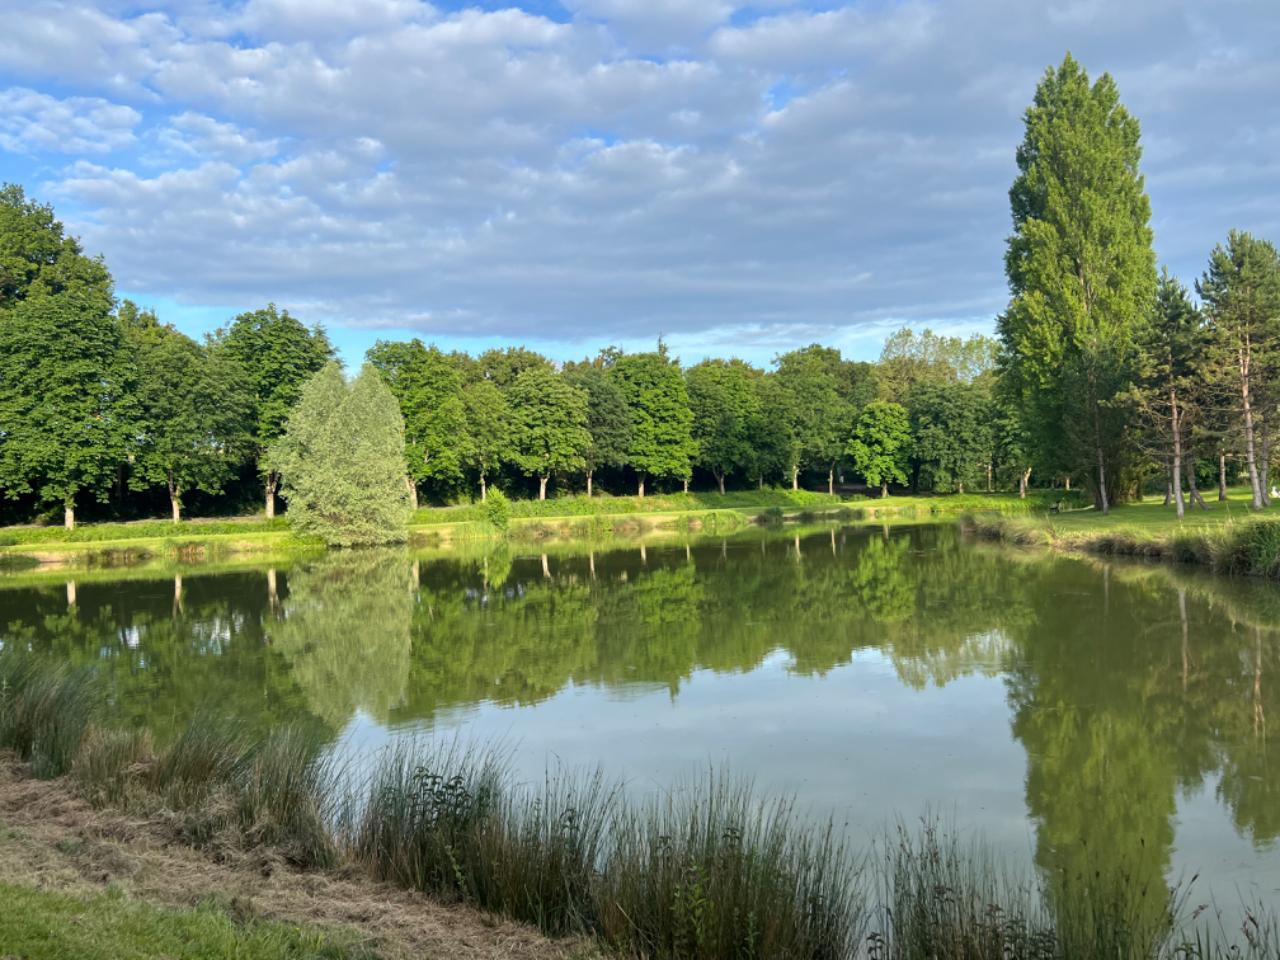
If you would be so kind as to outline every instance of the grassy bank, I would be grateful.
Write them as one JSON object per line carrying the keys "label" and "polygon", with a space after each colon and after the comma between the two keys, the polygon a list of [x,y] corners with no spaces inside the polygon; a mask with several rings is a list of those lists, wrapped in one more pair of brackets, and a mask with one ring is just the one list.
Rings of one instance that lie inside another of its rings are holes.
{"label": "grassy bank", "polygon": [[5,955],[33,960],[118,960],[131,957],[183,957],[192,960],[222,960],[232,957],[242,960],[373,960],[374,955],[348,937],[343,937],[296,925],[237,919],[211,901],[191,909],[169,910],[128,899],[115,891],[84,897],[0,882],[0,899],[5,905],[0,914],[0,948]]}
{"label": "grassy bank", "polygon": [[357,877],[530,924],[552,937],[586,934],[617,955],[662,958],[920,958],[1280,956],[1275,930],[1261,915],[1245,936],[1219,939],[1181,926],[1178,897],[1127,890],[1122,877],[1055,878],[1053,890],[1003,871],[977,846],[963,846],[927,826],[890,837],[861,854],[848,848],[833,825],[811,823],[786,799],[759,798],[741,781],[713,774],[647,800],[633,800],[597,775],[550,775],[542,784],[519,783],[509,774],[501,753],[457,745],[404,742],[361,765],[359,776],[331,760],[321,744],[290,727],[253,740],[234,724],[200,718],[159,751],[145,732],[104,727],[93,679],[9,655],[0,656],[0,746],[14,751],[37,777],[53,778],[104,811],[125,810],[162,830],[172,845],[214,851],[224,861],[236,851],[266,850],[309,875]]}
{"label": "grassy bank", "polygon": [[1140,557],[1200,565],[1221,573],[1280,578],[1280,505],[1258,513],[1249,509],[1247,495],[1236,490],[1226,501],[1210,501],[1206,510],[1189,510],[1180,521],[1173,510],[1156,500],[1117,507],[1105,515],[1092,509],[1073,510],[1051,516],[1013,517],[977,512],[964,517],[965,526],[978,535],[993,540],[1104,555]]}
{"label": "grassy bank", "polygon": [[[643,497],[571,496],[542,501],[528,500],[510,501],[506,529],[495,528],[481,503],[418,509],[410,522],[410,542],[421,546],[470,540],[511,539],[529,541],[600,539],[643,536],[655,532],[693,532],[728,533],[754,522],[825,518],[862,521],[942,519],[980,510],[1016,515],[1047,507],[1047,502],[1005,494],[890,497],[886,499],[846,498],[816,492],[768,489],[752,491],[675,493]],[[60,527],[21,526],[0,529],[0,571],[46,564],[93,566],[119,565],[161,561],[180,564],[215,563],[242,556],[282,556],[314,549],[319,545],[292,536],[286,519],[243,518],[184,521],[178,524],[162,520],[82,525],[70,531]]]}

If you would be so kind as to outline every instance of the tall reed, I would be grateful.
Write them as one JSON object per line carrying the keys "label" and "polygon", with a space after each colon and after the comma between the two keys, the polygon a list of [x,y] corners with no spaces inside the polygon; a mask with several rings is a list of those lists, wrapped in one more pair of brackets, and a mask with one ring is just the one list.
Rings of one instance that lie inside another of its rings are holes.
{"label": "tall reed", "polygon": [[6,651],[0,655],[0,746],[14,750],[21,760],[30,762],[33,774],[42,778],[57,777],[67,772],[73,764],[98,701],[94,678],[89,671],[49,665],[24,654]]}

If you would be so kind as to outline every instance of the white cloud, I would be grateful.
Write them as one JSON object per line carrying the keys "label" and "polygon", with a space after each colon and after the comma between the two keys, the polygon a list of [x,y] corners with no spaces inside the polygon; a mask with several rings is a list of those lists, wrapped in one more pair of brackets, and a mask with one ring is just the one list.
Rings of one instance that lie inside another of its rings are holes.
{"label": "white cloud", "polygon": [[142,117],[135,109],[94,97],[75,97],[60,99],[25,88],[0,89],[0,148],[16,153],[49,152],[65,154],[104,153],[127,146],[134,141],[134,130]]}
{"label": "white cloud", "polygon": [[253,0],[227,9],[210,2],[76,4],[36,0],[0,32],[0,75],[18,83],[0,102],[0,139],[28,155],[51,197],[70,199],[89,247],[105,253],[123,288],[212,303],[302,303],[340,325],[413,325],[430,332],[644,341],[660,330],[686,339],[728,337],[774,344],[824,331],[844,343],[893,320],[972,322],[999,310],[1005,297],[1001,258],[1020,117],[1041,72],[1069,47],[1096,73],[1111,69],[1143,125],[1160,252],[1189,274],[1229,226],[1280,230],[1276,159],[1280,154],[1280,42],[1264,0],[1231,0],[1209,24],[1193,0],[1047,6],[1007,0],[825,2],[818,10],[790,0],[569,0],[565,23],[526,9],[448,11],[412,0]]}

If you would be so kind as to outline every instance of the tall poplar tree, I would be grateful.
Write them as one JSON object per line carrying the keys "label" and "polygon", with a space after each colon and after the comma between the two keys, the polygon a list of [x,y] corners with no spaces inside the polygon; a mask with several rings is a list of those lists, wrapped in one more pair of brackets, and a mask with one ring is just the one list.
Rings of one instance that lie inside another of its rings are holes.
{"label": "tall poplar tree", "polygon": [[1107,513],[1120,480],[1129,410],[1123,400],[1131,386],[1142,328],[1148,317],[1156,280],[1149,205],[1140,168],[1139,122],[1122,106],[1115,83],[1106,73],[1093,85],[1082,67],[1068,54],[1059,67],[1047,70],[1026,113],[1024,139],[1017,152],[1018,175],[1010,191],[1013,226],[1005,261],[1012,300],[998,323],[1006,370],[1028,410],[1027,422],[1035,425],[1043,460],[1067,469],[1087,463],[1096,506]]}

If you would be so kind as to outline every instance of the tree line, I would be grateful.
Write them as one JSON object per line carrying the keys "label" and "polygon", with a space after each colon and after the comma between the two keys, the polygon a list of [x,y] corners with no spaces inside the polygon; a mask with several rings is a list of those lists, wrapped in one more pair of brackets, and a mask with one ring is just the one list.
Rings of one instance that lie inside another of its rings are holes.
{"label": "tree line", "polygon": [[[378,434],[386,447],[403,429],[402,488],[410,503],[486,496],[491,484],[545,498],[551,485],[593,493],[601,481],[612,491],[678,487],[814,483],[832,490],[850,478],[887,496],[891,485],[939,493],[1084,484],[1101,510],[1162,484],[1180,516],[1189,504],[1206,507],[1200,488],[1216,479],[1220,498],[1235,472],[1247,476],[1255,508],[1267,506],[1274,426],[1280,419],[1280,256],[1269,241],[1232,230],[1190,288],[1156,265],[1137,120],[1126,110],[1109,75],[1094,82],[1071,56],[1045,74],[1027,111],[1010,198],[1013,228],[1005,254],[1011,301],[997,320],[997,337],[956,338],[903,329],[888,337],[878,362],[855,361],[818,344],[778,355],[768,370],[734,359],[708,359],[685,368],[661,343],[646,353],[607,348],[591,359],[561,364],[520,346],[469,355],[414,341],[380,341],[368,352],[366,373],[391,392],[401,422],[372,424],[368,417],[394,412],[371,388],[353,391],[366,399],[316,408],[363,412],[344,429]],[[78,504],[111,503],[126,513],[128,495],[166,495],[175,522],[193,495],[209,510],[243,501],[248,484],[257,484],[266,515],[273,517],[286,463],[304,463],[281,439],[305,387],[336,359],[326,332],[271,306],[241,314],[200,343],[130,302],[116,302],[107,266],[66,233],[51,210],[12,185],[0,188],[0,485],[17,520],[60,509],[70,527]],[[333,455],[333,470],[353,459]]]}

